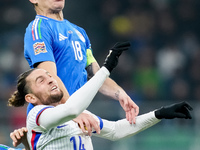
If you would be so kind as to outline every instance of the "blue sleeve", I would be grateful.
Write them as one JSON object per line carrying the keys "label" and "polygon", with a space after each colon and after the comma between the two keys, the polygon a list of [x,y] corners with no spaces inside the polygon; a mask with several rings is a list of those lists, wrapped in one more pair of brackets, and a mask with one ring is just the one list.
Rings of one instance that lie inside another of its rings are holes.
{"label": "blue sleeve", "polygon": [[[101,117],[97,116],[96,117],[98,118],[99,122],[100,130],[102,130],[103,126],[103,121]],[[95,133],[96,133],[96,131],[92,132]]]}
{"label": "blue sleeve", "polygon": [[2,144],[0,144],[0,150],[12,150],[10,149],[15,150],[21,150],[23,149],[18,149],[12,148]]}
{"label": "blue sleeve", "polygon": [[53,37],[51,29],[46,20],[39,18],[41,19],[36,19],[32,22],[29,25],[26,30],[24,41],[24,55],[28,62],[30,67],[33,68],[34,66],[34,64],[45,61],[51,61],[55,62],[55,59],[53,53],[53,46],[52,48]]}
{"label": "blue sleeve", "polygon": [[27,107],[27,117],[28,115],[28,114],[30,111],[34,106],[33,104],[29,103]]}

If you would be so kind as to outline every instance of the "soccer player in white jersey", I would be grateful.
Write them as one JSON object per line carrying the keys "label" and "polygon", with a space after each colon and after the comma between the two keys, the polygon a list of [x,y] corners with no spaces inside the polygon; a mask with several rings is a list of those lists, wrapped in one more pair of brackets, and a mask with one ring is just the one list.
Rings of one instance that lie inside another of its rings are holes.
{"label": "soccer player in white jersey", "polygon": [[[76,122],[72,121],[72,119],[78,116],[82,111],[86,109],[101,86],[112,70],[117,65],[118,59],[124,49],[125,50],[130,46],[126,42],[120,45],[120,50],[111,50],[105,61],[104,65],[88,82],[72,95],[70,97],[64,104],[60,104],[63,94],[63,92],[59,89],[57,81],[45,70],[41,69],[33,69],[24,73],[19,77],[18,82],[17,90],[9,100],[9,103],[14,106],[22,106],[26,101],[33,104],[35,106],[29,113],[27,117],[27,126],[28,130],[27,137],[30,149],[35,150],[43,149],[52,150],[58,149],[59,150],[75,150],[79,149],[84,150],[93,150],[93,146],[91,141],[91,137],[86,133],[83,133]],[[137,117],[137,124],[132,125],[125,119],[114,122],[105,120],[94,116],[98,121],[99,125],[102,129],[100,134],[95,134],[95,135],[112,140],[116,140],[133,135],[157,123],[163,118],[191,118],[189,110],[187,110],[192,108],[186,103],[182,103],[162,108],[157,110]]]}

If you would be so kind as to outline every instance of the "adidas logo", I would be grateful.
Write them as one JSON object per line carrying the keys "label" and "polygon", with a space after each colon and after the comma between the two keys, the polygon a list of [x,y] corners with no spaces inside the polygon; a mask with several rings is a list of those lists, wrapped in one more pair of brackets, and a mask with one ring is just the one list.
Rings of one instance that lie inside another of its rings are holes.
{"label": "adidas logo", "polygon": [[68,37],[65,36],[60,33],[59,34],[59,41],[62,41],[68,38]]}

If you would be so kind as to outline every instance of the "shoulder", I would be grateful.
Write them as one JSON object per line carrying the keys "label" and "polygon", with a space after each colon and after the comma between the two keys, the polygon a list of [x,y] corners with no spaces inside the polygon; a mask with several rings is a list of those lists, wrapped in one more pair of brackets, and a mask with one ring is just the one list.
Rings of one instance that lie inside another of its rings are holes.
{"label": "shoulder", "polygon": [[74,28],[83,34],[87,34],[86,33],[85,29],[84,29],[81,27],[73,23],[72,23],[65,19],[65,20],[71,24]]}
{"label": "shoulder", "polygon": [[46,29],[48,28],[49,24],[48,18],[37,15],[34,20],[31,21],[26,29],[26,33],[27,31],[31,31],[40,30],[41,28]]}
{"label": "shoulder", "polygon": [[38,105],[36,106],[35,106],[31,109],[29,113],[28,112],[27,120],[30,118],[34,117],[34,118],[41,114],[44,110],[48,108],[52,108],[54,106],[42,105]]}

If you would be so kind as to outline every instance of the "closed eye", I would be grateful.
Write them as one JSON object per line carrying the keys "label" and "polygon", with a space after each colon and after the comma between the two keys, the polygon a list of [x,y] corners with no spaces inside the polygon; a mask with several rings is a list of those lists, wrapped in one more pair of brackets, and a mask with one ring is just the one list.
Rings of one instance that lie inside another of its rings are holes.
{"label": "closed eye", "polygon": [[44,79],[44,77],[43,76],[39,76],[38,78],[37,76],[36,82],[39,83],[43,83]]}

